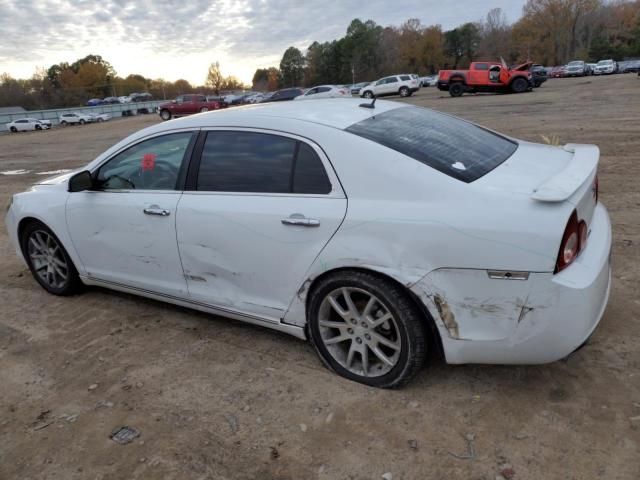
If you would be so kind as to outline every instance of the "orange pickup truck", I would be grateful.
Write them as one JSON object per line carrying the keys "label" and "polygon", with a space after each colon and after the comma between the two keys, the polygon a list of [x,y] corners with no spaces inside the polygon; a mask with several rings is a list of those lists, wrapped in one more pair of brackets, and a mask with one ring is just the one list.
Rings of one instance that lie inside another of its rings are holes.
{"label": "orange pickup truck", "polygon": [[484,92],[521,93],[532,89],[533,85],[530,69],[532,62],[527,62],[514,68],[509,69],[504,61],[500,62],[473,62],[468,70],[440,70],[437,86],[440,90],[449,92],[452,97],[458,97],[466,93]]}

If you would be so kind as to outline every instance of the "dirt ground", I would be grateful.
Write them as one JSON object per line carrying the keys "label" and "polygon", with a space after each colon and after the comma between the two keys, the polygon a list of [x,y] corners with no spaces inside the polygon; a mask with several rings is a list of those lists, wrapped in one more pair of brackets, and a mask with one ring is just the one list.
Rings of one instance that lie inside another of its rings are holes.
{"label": "dirt ground", "polygon": [[[608,309],[590,344],[565,361],[534,367],[480,366],[451,366],[435,361],[406,388],[396,391],[377,390],[344,380],[324,369],[308,344],[286,335],[160,303],[95,288],[74,298],[59,298],[46,294],[34,281],[9,246],[4,228],[0,234],[0,479],[378,479],[390,472],[393,479],[527,479],[640,479],[640,241],[640,77],[630,75],[550,80],[535,92],[517,95],[479,95],[453,99],[433,88],[424,89],[407,101],[450,112],[519,138],[540,142],[541,135],[558,136],[562,142],[595,143],[601,147],[600,191],[612,217],[614,232],[614,282]],[[31,173],[0,176],[0,205],[7,205],[11,196],[41,178],[37,172],[78,167],[132,131],[158,121],[157,116],[149,115],[97,125],[0,136],[0,172],[24,169]],[[142,434],[129,445],[117,445],[108,434],[126,424]]]}

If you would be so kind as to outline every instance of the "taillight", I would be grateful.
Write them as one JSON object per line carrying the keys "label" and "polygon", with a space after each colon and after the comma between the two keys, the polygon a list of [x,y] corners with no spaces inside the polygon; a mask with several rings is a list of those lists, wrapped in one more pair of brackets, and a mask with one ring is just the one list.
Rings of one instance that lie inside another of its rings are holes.
{"label": "taillight", "polygon": [[570,265],[578,256],[583,249],[586,248],[588,235],[588,226],[584,220],[579,221],[575,209],[569,219],[562,239],[554,273],[558,273]]}

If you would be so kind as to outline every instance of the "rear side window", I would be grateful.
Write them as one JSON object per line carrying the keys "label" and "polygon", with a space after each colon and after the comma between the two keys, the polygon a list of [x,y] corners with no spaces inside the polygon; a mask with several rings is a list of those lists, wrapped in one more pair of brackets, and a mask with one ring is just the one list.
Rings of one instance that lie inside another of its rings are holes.
{"label": "rear side window", "polygon": [[407,81],[411,79],[411,77],[407,75],[404,75],[400,76],[400,79],[404,81]]}
{"label": "rear side window", "polygon": [[425,108],[415,107],[402,107],[374,116],[348,127],[346,131],[375,142],[408,156],[445,174],[467,183],[473,182],[498,166],[510,157],[518,147],[517,143],[502,136],[460,119]]}
{"label": "rear side window", "polygon": [[331,192],[331,186],[321,160],[309,145],[284,136],[250,132],[219,131],[208,133],[203,149],[197,180],[197,190],[202,191],[260,193],[276,193],[325,194]]}
{"label": "rear side window", "polygon": [[474,67],[475,70],[487,70],[489,69],[489,65],[486,63],[476,63]]}

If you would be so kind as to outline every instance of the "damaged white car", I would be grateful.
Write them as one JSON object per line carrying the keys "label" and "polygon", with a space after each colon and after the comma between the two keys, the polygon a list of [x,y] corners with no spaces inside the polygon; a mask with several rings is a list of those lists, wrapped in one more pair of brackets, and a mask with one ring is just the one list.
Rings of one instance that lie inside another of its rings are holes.
{"label": "damaged white car", "polygon": [[49,179],[13,197],[6,220],[10,237],[39,284],[52,294],[66,295],[78,292],[83,285],[99,285],[277,329],[311,341],[326,366],[349,379],[380,387],[400,387],[420,370],[430,349],[439,349],[448,363],[536,364],[558,360],[582,345],[596,328],[606,306],[610,285],[611,226],[606,209],[598,200],[597,167],[600,151],[593,145],[546,146],[512,139],[465,121],[432,110],[391,102],[364,103],[360,100],[330,99],[313,102],[281,102],[205,113],[149,127],[119,142],[80,171]]}

